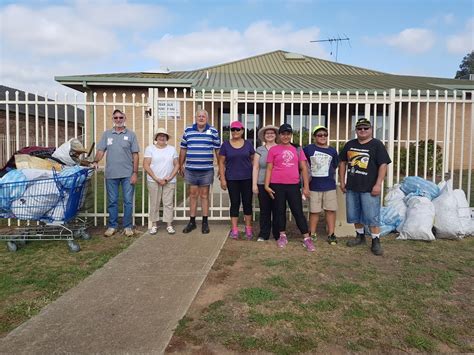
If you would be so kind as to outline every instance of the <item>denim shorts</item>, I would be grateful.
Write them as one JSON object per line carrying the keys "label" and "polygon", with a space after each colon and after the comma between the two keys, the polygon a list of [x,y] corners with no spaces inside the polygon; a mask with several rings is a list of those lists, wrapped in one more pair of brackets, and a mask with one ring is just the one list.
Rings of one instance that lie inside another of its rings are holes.
{"label": "denim shorts", "polygon": [[347,189],[346,196],[346,206],[347,222],[352,224],[356,223],[374,227],[380,226],[380,203],[381,201],[380,196],[372,196],[370,192],[355,192]]}
{"label": "denim shorts", "polygon": [[208,186],[212,184],[214,180],[214,170],[206,170],[202,171],[192,170],[185,169],[185,172],[184,177],[187,184],[194,186]]}

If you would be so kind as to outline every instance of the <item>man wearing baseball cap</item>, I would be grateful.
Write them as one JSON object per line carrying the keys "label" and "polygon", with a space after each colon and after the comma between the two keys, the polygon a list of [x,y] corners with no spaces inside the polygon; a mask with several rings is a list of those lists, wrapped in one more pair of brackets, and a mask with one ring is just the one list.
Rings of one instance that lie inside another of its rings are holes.
{"label": "man wearing baseball cap", "polygon": [[314,143],[307,146],[303,149],[310,166],[311,179],[310,184],[310,232],[314,241],[316,238],[316,231],[320,213],[324,208],[326,220],[328,236],[327,240],[329,244],[334,245],[338,242],[335,235],[335,228],[337,204],[337,200],[335,174],[338,164],[338,154],[335,148],[328,146],[328,130],[325,126],[319,125],[313,128]]}
{"label": "man wearing baseball cap", "polygon": [[362,118],[357,121],[355,126],[357,138],[346,143],[339,156],[340,160],[339,168],[340,186],[342,192],[346,193],[347,223],[354,223],[357,237],[346,244],[350,247],[366,244],[364,225],[369,227],[372,238],[371,252],[375,255],[382,255],[383,251],[380,242],[380,234],[379,221],[382,184],[386,174],[387,166],[391,161],[386,149],[382,142],[372,136],[373,132],[370,120],[366,118]]}

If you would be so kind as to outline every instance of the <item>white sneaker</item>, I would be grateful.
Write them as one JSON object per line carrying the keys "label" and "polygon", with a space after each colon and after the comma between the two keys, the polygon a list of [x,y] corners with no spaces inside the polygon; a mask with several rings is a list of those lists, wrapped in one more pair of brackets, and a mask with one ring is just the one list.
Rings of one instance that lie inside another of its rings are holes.
{"label": "white sneaker", "polygon": [[175,234],[176,232],[173,226],[171,225],[170,225],[166,227],[168,234]]}
{"label": "white sneaker", "polygon": [[153,235],[157,233],[158,227],[156,226],[152,226],[149,230],[149,234]]}
{"label": "white sneaker", "polygon": [[266,240],[264,238],[260,237],[256,240],[259,242],[263,242]]}
{"label": "white sneaker", "polygon": [[104,236],[106,237],[110,237],[114,235],[116,231],[116,229],[114,228],[109,228],[104,232]]}
{"label": "white sneaker", "polygon": [[124,231],[125,236],[130,237],[132,237],[134,234],[133,230],[131,229],[133,228],[125,228]]}

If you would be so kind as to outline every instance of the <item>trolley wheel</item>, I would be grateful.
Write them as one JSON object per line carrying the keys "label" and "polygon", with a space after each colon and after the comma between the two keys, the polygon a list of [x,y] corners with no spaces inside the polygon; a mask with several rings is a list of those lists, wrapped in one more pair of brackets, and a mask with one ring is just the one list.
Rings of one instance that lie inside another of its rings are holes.
{"label": "trolley wheel", "polygon": [[68,246],[70,251],[71,252],[75,253],[80,251],[80,245],[74,241],[73,240],[69,240],[68,242]]}
{"label": "trolley wheel", "polygon": [[80,235],[80,238],[84,240],[88,240],[92,238],[91,237],[89,233],[85,231],[82,231]]}
{"label": "trolley wheel", "polygon": [[16,252],[18,248],[15,242],[9,241],[7,243],[7,247],[10,252]]}

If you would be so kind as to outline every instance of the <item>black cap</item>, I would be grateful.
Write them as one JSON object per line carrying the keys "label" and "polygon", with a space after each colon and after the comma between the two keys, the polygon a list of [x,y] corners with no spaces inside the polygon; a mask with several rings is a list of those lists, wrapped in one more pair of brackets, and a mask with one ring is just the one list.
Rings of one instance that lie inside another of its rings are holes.
{"label": "black cap", "polygon": [[292,133],[293,131],[291,125],[287,123],[282,124],[279,128],[279,134],[284,133],[282,132],[287,132]]}
{"label": "black cap", "polygon": [[362,118],[358,119],[355,125],[356,128],[363,126],[366,126],[371,127],[371,123],[369,119],[365,118]]}

